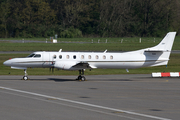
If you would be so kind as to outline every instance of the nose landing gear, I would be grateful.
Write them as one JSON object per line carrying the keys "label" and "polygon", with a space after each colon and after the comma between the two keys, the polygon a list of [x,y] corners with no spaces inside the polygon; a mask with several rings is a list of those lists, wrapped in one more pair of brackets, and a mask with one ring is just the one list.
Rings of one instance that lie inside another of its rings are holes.
{"label": "nose landing gear", "polygon": [[24,74],[23,79],[24,80],[29,80],[27,74],[26,70],[27,72],[27,69],[24,69],[25,76]]}

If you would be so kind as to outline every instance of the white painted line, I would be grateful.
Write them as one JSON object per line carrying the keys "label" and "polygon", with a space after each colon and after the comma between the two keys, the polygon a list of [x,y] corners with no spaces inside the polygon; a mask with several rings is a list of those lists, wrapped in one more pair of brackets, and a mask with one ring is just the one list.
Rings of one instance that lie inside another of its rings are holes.
{"label": "white painted line", "polygon": [[0,92],[9,94],[23,97],[37,100],[51,103],[56,104],[57,104],[70,107],[81,109],[95,112],[104,114],[109,115],[116,116],[124,118],[126,118],[134,120],[140,120],[142,119],[137,119],[133,117],[130,117],[122,115],[116,114],[105,112],[98,110],[86,108],[73,105],[61,103],[53,101],[47,100],[42,98],[42,99],[34,97],[36,98],[34,98],[29,96],[18,94],[19,93],[16,94],[8,92],[4,92],[0,91]]}
{"label": "white painted line", "polygon": [[4,87],[0,86],[0,89],[3,89],[17,92],[22,93],[33,95],[42,97],[54,99],[62,101],[69,102],[77,104],[82,105],[93,107],[103,109],[114,111],[121,112],[128,114],[139,116],[149,118],[160,120],[171,120],[171,119],[159,117],[150,115],[143,114],[129,111],[122,110],[108,107],[101,106],[87,103],[76,101],[66,99],[50,96],[41,94],[25,91],[20,90]]}

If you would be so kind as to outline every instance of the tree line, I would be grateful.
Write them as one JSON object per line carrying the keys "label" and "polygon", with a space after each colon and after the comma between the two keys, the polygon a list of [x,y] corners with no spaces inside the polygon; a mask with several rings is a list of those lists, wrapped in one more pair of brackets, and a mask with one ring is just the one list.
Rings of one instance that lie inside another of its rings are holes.
{"label": "tree line", "polygon": [[77,37],[117,37],[150,36],[161,36],[170,31],[177,31],[179,34],[180,24],[180,0],[0,0],[0,37],[6,37],[4,38],[13,37],[46,37],[53,36],[56,34],[60,37],[64,37],[68,38]]}

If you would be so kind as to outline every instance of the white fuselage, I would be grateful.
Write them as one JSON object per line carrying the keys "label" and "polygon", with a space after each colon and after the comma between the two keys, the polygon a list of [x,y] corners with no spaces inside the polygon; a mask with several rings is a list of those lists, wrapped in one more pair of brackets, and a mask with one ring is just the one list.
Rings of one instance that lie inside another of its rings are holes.
{"label": "white fuselage", "polygon": [[[166,65],[168,61],[168,59],[162,59],[164,58],[159,59],[159,56],[161,56],[162,52],[146,52],[143,50],[145,49],[131,52],[118,53],[96,52],[33,52],[34,56],[30,57],[22,58],[17,58],[11,59],[3,63],[6,64],[4,65],[15,67],[37,68],[49,68],[53,66],[57,68],[68,70],[73,70],[93,68],[109,68],[126,69],[130,69],[142,67],[153,66],[160,65],[158,64]],[[81,62],[82,63],[88,63],[89,66],[82,66],[74,67],[72,66]]]}

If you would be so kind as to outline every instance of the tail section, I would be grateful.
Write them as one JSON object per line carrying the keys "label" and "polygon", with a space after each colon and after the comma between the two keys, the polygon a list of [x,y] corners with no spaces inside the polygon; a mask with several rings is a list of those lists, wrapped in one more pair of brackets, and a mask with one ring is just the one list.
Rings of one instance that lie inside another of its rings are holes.
{"label": "tail section", "polygon": [[148,59],[156,59],[156,60],[155,64],[151,65],[152,66],[167,65],[169,60],[169,57],[171,52],[175,37],[176,33],[177,32],[171,32],[167,33],[167,34],[159,44],[153,47],[145,49],[145,53],[146,53]]}
{"label": "tail section", "polygon": [[171,32],[167,33],[167,34],[163,39],[157,46],[150,48],[150,50],[161,51],[167,51],[168,52],[169,51],[170,52],[172,48],[176,33],[177,32]]}

